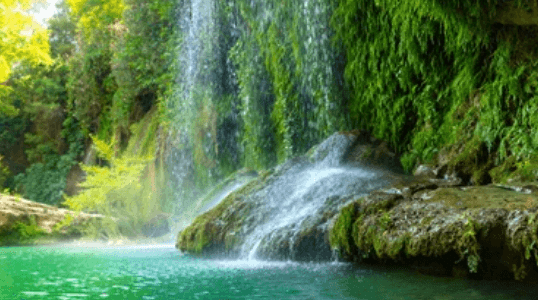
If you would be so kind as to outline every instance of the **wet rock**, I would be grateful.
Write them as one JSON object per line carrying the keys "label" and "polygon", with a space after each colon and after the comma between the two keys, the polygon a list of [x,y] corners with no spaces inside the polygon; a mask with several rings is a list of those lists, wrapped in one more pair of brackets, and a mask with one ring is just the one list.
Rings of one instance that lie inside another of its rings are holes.
{"label": "wet rock", "polygon": [[519,190],[508,189],[495,186],[437,187],[430,186],[426,189],[412,189],[418,184],[410,184],[410,193],[391,193],[375,192],[350,204],[341,210],[330,227],[330,243],[340,254],[342,258],[353,261],[363,261],[405,264],[427,274],[477,277],[484,278],[530,280],[538,280],[538,269],[536,265],[538,249],[535,245],[538,240],[536,218],[537,213],[534,205],[537,195],[523,193]]}
{"label": "wet rock", "polygon": [[346,160],[348,163],[352,163],[363,166],[370,166],[378,168],[382,168],[392,170],[400,173],[402,169],[399,156],[390,149],[387,142],[378,139],[369,134],[368,132],[356,130],[349,133],[349,135],[354,136],[354,144],[350,147],[346,156]]}
{"label": "wet rock", "polygon": [[[464,277],[528,280],[538,281],[538,185],[531,183],[514,183],[499,185],[469,185],[489,181],[482,176],[491,164],[480,142],[453,149],[451,153],[441,155],[438,166],[418,168],[416,177],[407,177],[393,174],[370,178],[373,173],[342,187],[348,178],[344,175],[328,185],[320,170],[312,167],[322,165],[334,171],[348,164],[375,162],[380,157],[390,161],[394,154],[382,151],[386,146],[361,132],[334,134],[303,157],[291,160],[259,176],[244,187],[225,198],[217,207],[201,215],[179,235],[177,246],[183,251],[205,255],[233,257],[243,256],[250,250],[260,259],[305,261],[330,260],[336,251],[342,260],[390,264],[403,264],[427,274]],[[301,198],[293,198],[298,191],[294,183],[297,178],[310,176],[308,191],[301,191]],[[303,208],[318,202],[322,204],[309,210],[306,217],[292,219]],[[289,216],[292,221],[281,226],[271,221],[276,217]],[[320,192],[333,188],[341,192],[327,196],[320,201]],[[250,240],[252,236],[259,237],[257,244]],[[265,223],[271,225],[260,232]],[[301,206],[296,208],[294,201],[300,202]]]}
{"label": "wet rock", "polygon": [[437,170],[434,168],[430,166],[423,165],[419,165],[415,170],[413,174],[414,176],[419,177],[436,178],[437,174]]}
{"label": "wet rock", "polygon": [[349,149],[358,139],[358,135],[354,133],[337,133],[332,135],[320,144],[312,148],[307,154],[307,156],[312,163],[324,163],[330,165],[337,165],[344,161],[345,156]]}
{"label": "wet rock", "polygon": [[487,145],[477,136],[467,141],[463,140],[446,149],[442,149],[435,159],[435,169],[436,177],[446,179],[452,181],[460,181],[464,185],[484,185],[492,182],[490,171],[494,166],[493,158],[490,154]]}
{"label": "wet rock", "polygon": [[[394,181],[399,176],[362,169],[351,169],[349,164],[355,164],[365,159],[373,166],[374,158],[380,161],[396,157],[386,149],[386,145],[363,132],[336,133],[319,145],[313,148],[304,156],[291,159],[254,180],[249,186],[232,193],[213,209],[197,217],[193,223],[179,234],[177,246],[180,250],[201,255],[246,255],[251,252],[255,252],[257,257],[264,259],[283,260],[289,259],[306,261],[315,260],[329,260],[332,254],[328,241],[328,230],[329,224],[342,206],[370,191]],[[373,156],[364,155],[367,148]],[[368,142],[374,146],[368,148]],[[289,219],[281,222],[277,220]]]}

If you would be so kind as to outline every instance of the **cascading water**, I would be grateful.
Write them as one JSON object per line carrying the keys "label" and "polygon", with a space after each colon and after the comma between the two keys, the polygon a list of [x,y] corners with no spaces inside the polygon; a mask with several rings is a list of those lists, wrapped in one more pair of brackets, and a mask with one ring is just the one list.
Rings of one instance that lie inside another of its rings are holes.
{"label": "cascading water", "polygon": [[[314,163],[297,163],[282,174],[272,183],[264,189],[258,192],[263,204],[258,209],[264,210],[265,216],[257,225],[255,229],[247,236],[241,250],[242,259],[272,258],[281,259],[296,259],[297,254],[302,257],[313,257],[306,253],[297,253],[305,250],[298,240],[304,232],[312,231],[312,227],[321,227],[321,232],[326,232],[328,224],[323,220],[323,214],[347,203],[344,199],[346,195],[354,195],[351,199],[355,199],[387,184],[387,181],[381,172],[358,167],[346,166],[342,161],[353,140],[345,135],[334,135],[319,146],[313,155],[314,159],[321,155],[326,157]],[[281,248],[283,243],[289,245],[289,249],[276,255],[270,251],[274,248]],[[331,203],[335,198],[337,203]]]}
{"label": "cascading water", "polygon": [[[198,141],[193,141],[195,123],[198,113],[197,109],[201,104],[202,98],[211,99],[213,92],[211,74],[208,70],[212,69],[213,62],[214,44],[212,40],[215,34],[213,16],[214,0],[193,0],[181,2],[178,18],[178,26],[181,32],[181,39],[178,49],[177,67],[178,71],[175,88],[175,100],[169,108],[171,117],[174,121],[172,125],[173,131],[170,135],[170,155],[168,155],[168,166],[171,176],[171,185],[175,186],[174,197],[179,200],[176,210],[178,215],[183,214],[184,210],[188,209],[192,201],[203,195],[202,191],[194,183],[196,172],[195,149],[192,145]],[[202,145],[203,151],[211,151],[210,146]]]}
{"label": "cascading water", "polygon": [[[200,177],[212,178],[226,163],[233,168],[241,166],[259,169],[298,154],[341,126],[336,117],[341,97],[341,79],[337,74],[337,52],[331,47],[329,23],[332,6],[319,0],[283,4],[251,1],[229,1],[223,6],[212,0],[187,0],[182,3],[180,25],[183,38],[179,53],[179,65],[177,121],[181,138],[177,143],[181,168],[177,168],[179,181],[176,187],[184,193],[197,185]],[[243,219],[233,217],[238,214],[245,215],[245,223],[224,234],[229,241],[242,240],[240,255],[244,258],[291,259],[320,260],[331,256],[326,241],[322,241],[327,234],[328,220],[325,216],[336,214],[338,207],[352,200],[344,197],[362,195],[385,184],[380,173],[361,168],[346,166],[341,161],[354,140],[344,135],[338,135],[319,146],[310,157],[310,161],[291,161],[278,168],[270,183],[248,199],[253,211],[236,211],[231,207],[224,218],[214,223],[216,229],[231,219],[241,223]],[[275,82],[285,77],[280,71],[293,76],[287,78],[294,83],[285,96]],[[184,204],[201,196],[201,191],[196,195],[178,195],[182,210],[188,209],[192,203]],[[282,41],[295,50],[278,59],[281,51],[275,49]],[[278,100],[284,111],[291,109],[282,115],[275,113]],[[295,17],[293,24],[285,16],[288,9]],[[279,34],[287,32],[287,28],[294,28],[289,37]],[[303,255],[309,246],[313,254]],[[270,67],[271,62],[279,64],[279,68]],[[277,132],[285,128],[285,133]]]}
{"label": "cascading water", "polygon": [[[279,229],[291,227],[291,239],[297,234],[301,223],[308,217],[314,215],[323,208],[326,199],[336,195],[348,194],[357,189],[357,184],[368,184],[377,178],[376,174],[359,168],[331,167],[322,167],[314,165],[305,170],[284,175],[266,195],[266,209],[271,211],[269,221],[259,225],[256,229],[247,239],[244,245],[244,252],[249,259],[254,259],[259,246],[264,239],[270,239]],[[366,185],[365,190],[369,189]]]}

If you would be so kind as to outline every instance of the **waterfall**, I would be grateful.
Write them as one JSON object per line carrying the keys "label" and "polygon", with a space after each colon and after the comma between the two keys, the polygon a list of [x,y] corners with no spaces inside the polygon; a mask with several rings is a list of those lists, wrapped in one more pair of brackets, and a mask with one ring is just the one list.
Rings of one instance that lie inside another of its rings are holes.
{"label": "waterfall", "polygon": [[[182,1],[178,11],[178,26],[181,32],[177,56],[177,67],[178,73],[175,85],[174,101],[168,104],[171,117],[173,121],[169,142],[170,148],[167,162],[174,196],[177,200],[176,214],[180,216],[192,205],[192,201],[203,195],[204,190],[196,185],[196,168],[199,163],[195,160],[196,146],[200,142],[192,138],[197,136],[196,132],[197,128],[196,121],[200,117],[199,107],[204,100],[211,101],[214,88],[211,78],[214,61],[215,44],[212,40],[215,36],[214,9],[214,0],[191,0],[189,1]],[[205,152],[211,152],[211,145],[207,143],[200,146]],[[205,133],[212,132],[212,128]]]}
{"label": "waterfall", "polygon": [[[335,197],[353,194],[356,198],[364,195],[387,184],[381,172],[359,167],[352,167],[345,164],[343,160],[353,140],[345,135],[336,134],[332,136],[318,147],[312,156],[315,162],[304,164],[299,163],[288,169],[272,183],[260,192],[263,199],[262,209],[266,211],[266,216],[247,237],[241,249],[243,259],[257,259],[261,247],[268,245],[264,252],[269,251],[279,240],[289,244],[288,258],[293,259],[295,254],[298,250],[294,239],[301,235],[302,225],[308,219],[321,215],[329,209],[337,209],[329,203]],[[343,206],[345,202],[337,206]]]}
{"label": "waterfall", "polygon": [[[179,135],[175,144],[177,165],[172,165],[179,202],[193,201],[203,195],[202,191],[189,192],[198,188],[201,182],[206,182],[239,168],[263,169],[302,153],[335,131],[345,129],[347,116],[338,112],[344,102],[341,73],[337,71],[339,54],[331,45],[331,32],[329,21],[334,5],[320,0],[311,0],[303,2],[260,2],[244,0],[219,2],[212,0],[186,0],[181,2],[179,22],[182,39],[178,52],[179,60],[175,112]],[[327,208],[334,210],[334,197],[363,194],[382,184],[378,173],[364,168],[351,167],[342,163],[343,156],[353,141],[342,134],[317,147],[310,163],[291,164],[272,184],[258,192],[260,214],[248,217],[257,227],[249,230],[241,250],[243,258],[263,257],[270,244],[279,241],[289,244],[288,258],[297,251],[305,222],[315,222],[317,227],[327,225],[322,216]],[[289,83],[289,88],[280,89],[279,81]],[[189,209],[193,203],[181,204],[181,210]],[[275,108],[277,99],[281,109]]]}

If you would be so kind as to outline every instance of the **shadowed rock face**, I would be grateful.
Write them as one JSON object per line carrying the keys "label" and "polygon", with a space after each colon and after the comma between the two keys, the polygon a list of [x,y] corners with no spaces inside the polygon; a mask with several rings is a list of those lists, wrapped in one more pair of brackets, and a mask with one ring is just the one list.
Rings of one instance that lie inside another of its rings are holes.
{"label": "shadowed rock face", "polygon": [[363,132],[354,132],[334,134],[325,141],[308,152],[306,156],[293,159],[264,174],[243,188],[230,195],[220,204],[209,212],[201,215],[187,228],[180,233],[176,247],[183,251],[205,255],[266,259],[277,260],[290,259],[302,261],[331,260],[332,252],[328,242],[328,223],[337,213],[340,207],[353,200],[400,178],[392,173],[356,167],[359,163],[374,167],[376,159],[395,158],[394,154],[388,152],[385,145],[368,136]]}

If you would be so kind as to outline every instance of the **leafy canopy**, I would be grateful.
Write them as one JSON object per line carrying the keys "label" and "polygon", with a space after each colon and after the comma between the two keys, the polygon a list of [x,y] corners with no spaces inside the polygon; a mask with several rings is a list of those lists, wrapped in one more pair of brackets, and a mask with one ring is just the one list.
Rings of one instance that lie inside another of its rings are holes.
{"label": "leafy canopy", "polygon": [[77,26],[85,38],[86,42],[91,43],[101,38],[100,33],[108,30],[110,25],[119,20],[121,20],[125,7],[124,1],[94,0],[67,0],[72,13],[79,18]]}
{"label": "leafy canopy", "polygon": [[[0,0],[0,98],[4,100],[4,96],[11,90],[5,85],[1,84],[5,82],[9,79],[13,66],[18,63],[25,61],[34,64],[44,63],[49,64],[52,62],[49,54],[48,32],[31,17],[26,11],[30,9],[32,5],[37,0]],[[0,102],[0,112],[14,114],[17,110],[10,104],[1,99]]]}

